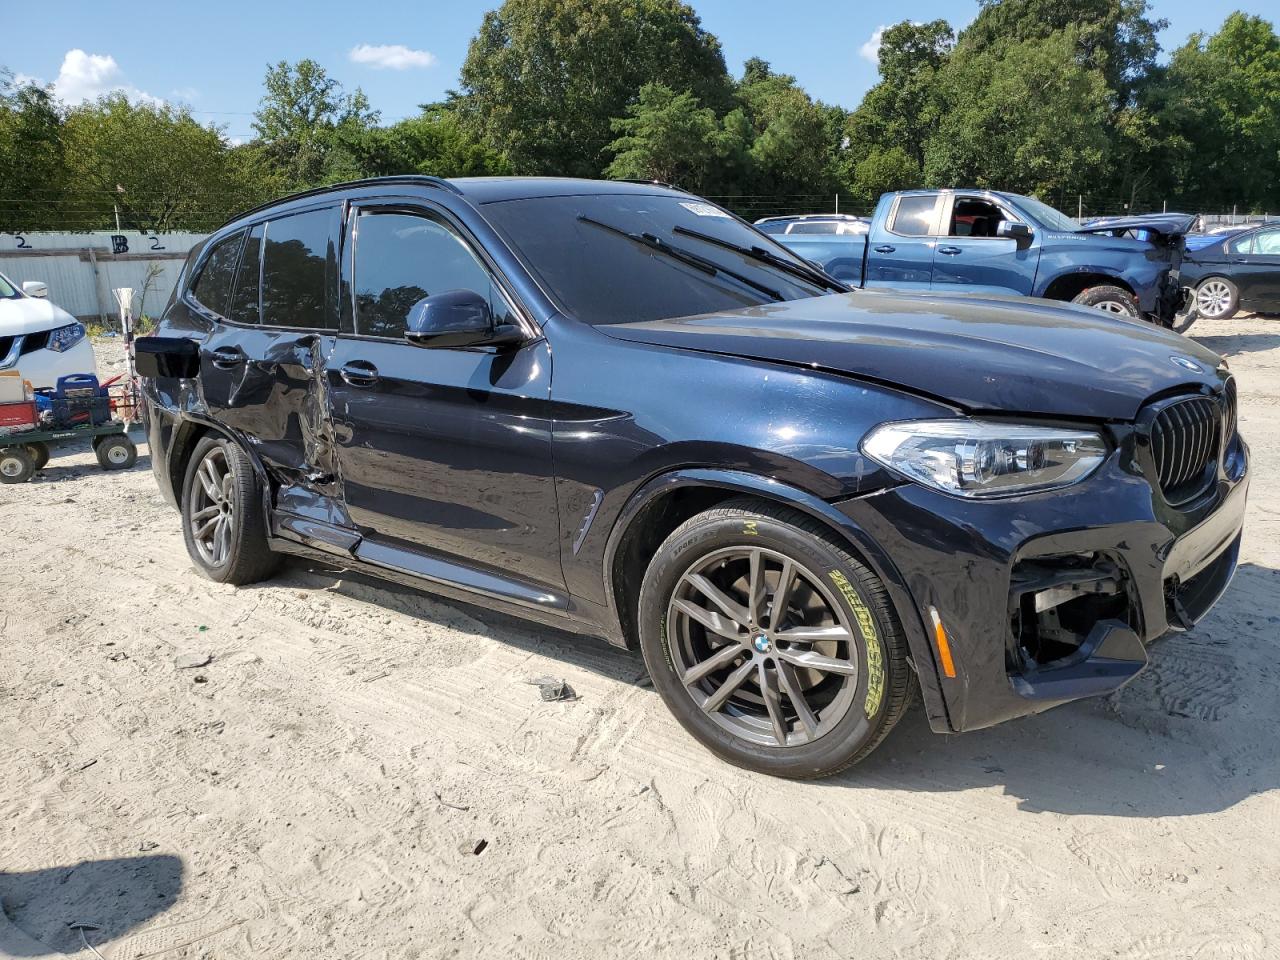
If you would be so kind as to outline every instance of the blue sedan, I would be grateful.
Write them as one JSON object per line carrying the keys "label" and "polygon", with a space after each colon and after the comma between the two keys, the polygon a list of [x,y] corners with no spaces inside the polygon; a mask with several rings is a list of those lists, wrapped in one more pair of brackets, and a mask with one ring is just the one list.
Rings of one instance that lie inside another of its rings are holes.
{"label": "blue sedan", "polygon": [[1186,254],[1181,267],[1182,282],[1191,292],[1191,308],[1196,316],[1208,319],[1227,319],[1241,309],[1254,312],[1280,313],[1280,222],[1272,222],[1227,235],[1188,239]]}

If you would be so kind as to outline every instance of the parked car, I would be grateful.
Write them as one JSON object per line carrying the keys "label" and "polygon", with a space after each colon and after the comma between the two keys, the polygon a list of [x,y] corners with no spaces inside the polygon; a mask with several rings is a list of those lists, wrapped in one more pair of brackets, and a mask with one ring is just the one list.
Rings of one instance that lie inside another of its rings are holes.
{"label": "parked car", "polygon": [[18,369],[25,380],[30,380],[34,388],[55,387],[59,377],[76,374],[96,374],[95,357],[84,326],[69,314],[49,301],[45,283],[29,281],[20,287],[0,273],[0,370]]}
{"label": "parked car", "polygon": [[788,233],[776,236],[779,242],[851,285],[880,288],[1032,296],[1081,304],[1170,326],[1183,300],[1177,272],[1182,253],[1181,239],[1195,221],[1194,215],[1172,214],[1110,219],[1082,226],[1065,214],[1033,198],[984,190],[918,190],[886,194],[880,199],[866,234],[827,236]]}
{"label": "parked car", "polygon": [[844,214],[806,214],[802,215],[777,216],[762,218],[755,221],[755,225],[763,232],[772,235],[865,235],[869,230],[870,222],[867,218]]}
{"label": "parked car", "polygon": [[1265,313],[1280,313],[1280,221],[1225,235],[1215,236],[1212,241],[1190,247],[1182,266],[1181,280],[1190,292],[1189,301],[1194,315],[1212,320],[1229,318],[1240,309]]}
{"label": "parked car", "polygon": [[1146,665],[1148,644],[1203,617],[1225,588],[1238,561],[1249,453],[1236,428],[1234,380],[1215,353],[1149,324],[1022,298],[853,292],[709,201],[660,185],[535,178],[442,180],[407,175],[323,188],[250,211],[214,232],[188,262],[156,336],[138,340],[153,468],[163,494],[176,505],[194,566],[215,581],[242,585],[271,576],[282,552],[314,556],[640,650],[658,693],[687,730],[721,758],[757,770],[796,778],[827,775],[866,756],[893,727],[919,689],[934,730],[967,731],[1121,687]]}

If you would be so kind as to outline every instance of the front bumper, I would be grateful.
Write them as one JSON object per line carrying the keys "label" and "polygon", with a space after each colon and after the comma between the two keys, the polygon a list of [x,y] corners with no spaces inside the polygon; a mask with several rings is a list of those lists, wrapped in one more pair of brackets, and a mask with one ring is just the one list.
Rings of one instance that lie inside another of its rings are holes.
{"label": "front bumper", "polygon": [[[1007,500],[973,501],[945,495],[911,483],[836,505],[879,544],[896,565],[915,609],[898,611],[903,618],[917,616],[924,630],[908,630],[912,637],[934,638],[933,610],[945,628],[955,676],[945,675],[935,640],[912,652],[927,696],[937,696],[946,711],[930,710],[935,729],[972,730],[1088,696],[1114,692],[1147,665],[1146,646],[1171,630],[1187,629],[1206,614],[1227,587],[1237,562],[1247,494],[1248,447],[1237,436],[1210,489],[1188,505],[1173,509],[1140,471],[1129,437],[1121,437],[1116,450],[1089,480],[1057,492]],[[1030,628],[1038,602],[1053,603],[1062,590],[1081,592]]]}

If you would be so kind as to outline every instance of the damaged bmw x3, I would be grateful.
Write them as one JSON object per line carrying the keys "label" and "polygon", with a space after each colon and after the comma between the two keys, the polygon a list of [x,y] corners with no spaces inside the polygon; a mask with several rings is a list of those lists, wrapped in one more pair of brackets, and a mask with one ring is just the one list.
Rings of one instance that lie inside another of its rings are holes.
{"label": "damaged bmw x3", "polygon": [[1235,382],[1219,356],[1169,331],[1093,310],[1019,298],[854,292],[718,206],[666,185],[569,180],[396,177],[328,187],[250,211],[217,231],[191,255],[156,336],[138,341],[153,467],[162,492],[179,508],[191,560],[210,579],[240,585],[271,576],[282,553],[306,554],[640,650],[658,693],[685,729],[726,761],[790,778],[828,775],[868,755],[919,693],[933,730],[961,733],[1118,688],[1142,671],[1154,640],[1197,623],[1226,589],[1237,562],[1246,497],[1248,450],[1237,429]]}

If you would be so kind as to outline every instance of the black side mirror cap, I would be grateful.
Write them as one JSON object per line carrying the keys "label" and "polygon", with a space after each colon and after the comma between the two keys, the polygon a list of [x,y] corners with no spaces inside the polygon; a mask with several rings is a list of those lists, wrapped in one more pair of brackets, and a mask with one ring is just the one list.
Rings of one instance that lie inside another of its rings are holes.
{"label": "black side mirror cap", "polygon": [[458,289],[446,291],[426,297],[413,305],[407,319],[405,338],[411,344],[426,348],[456,348],[480,346],[509,346],[523,341],[525,335],[513,324],[496,325],[488,301],[474,291]]}
{"label": "black side mirror cap", "polygon": [[1005,220],[1001,220],[997,227],[997,236],[1001,238],[1014,239],[1018,249],[1026,249],[1032,242],[1032,232],[1030,227],[1025,224]]}

